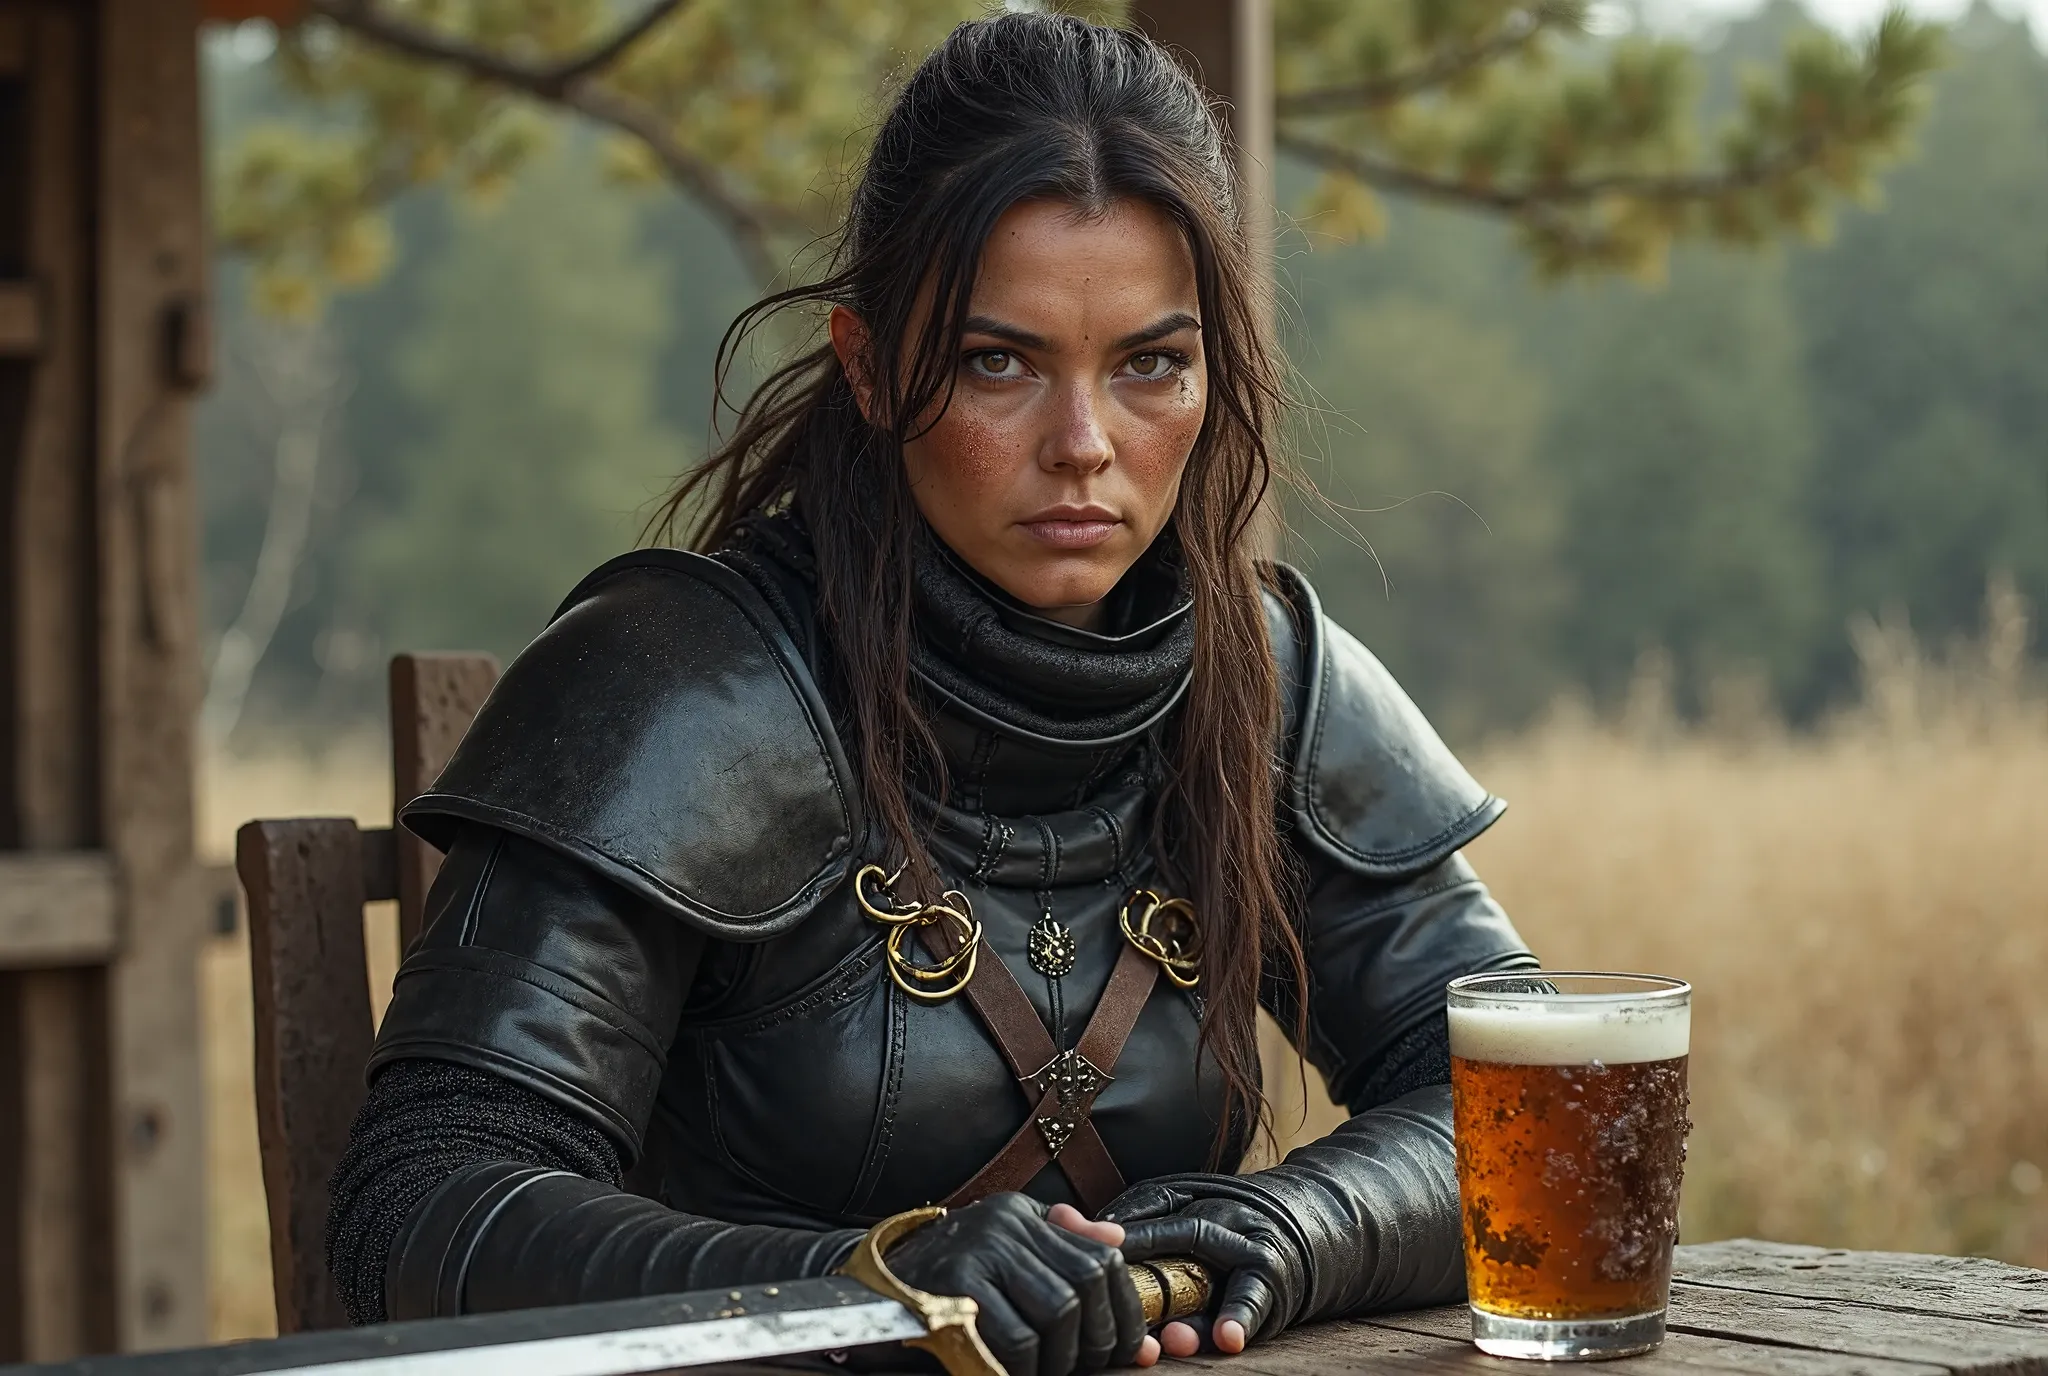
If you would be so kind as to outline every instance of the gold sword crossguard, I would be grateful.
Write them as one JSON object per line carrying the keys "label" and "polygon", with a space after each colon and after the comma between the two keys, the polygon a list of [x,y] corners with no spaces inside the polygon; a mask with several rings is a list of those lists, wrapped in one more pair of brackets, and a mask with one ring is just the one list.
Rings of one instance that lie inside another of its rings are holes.
{"label": "gold sword crossguard", "polygon": [[[977,1303],[971,1298],[931,1294],[905,1284],[888,1267],[882,1257],[891,1245],[945,1213],[943,1207],[928,1207],[895,1215],[872,1227],[839,1272],[904,1305],[927,1326],[925,1337],[906,1340],[905,1345],[932,1352],[950,1376],[1005,1376],[1004,1370],[976,1330]],[[1201,1262],[1182,1258],[1163,1258],[1128,1266],[1148,1327],[1206,1310],[1214,1287],[1211,1274]]]}

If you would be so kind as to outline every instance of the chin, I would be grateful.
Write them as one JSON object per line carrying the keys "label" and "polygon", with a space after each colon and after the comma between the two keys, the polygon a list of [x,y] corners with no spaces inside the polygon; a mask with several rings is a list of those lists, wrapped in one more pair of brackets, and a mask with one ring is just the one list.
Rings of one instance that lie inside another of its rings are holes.
{"label": "chin", "polygon": [[1035,609],[1048,612],[1089,606],[1109,595],[1129,565],[1120,563],[1113,567],[1104,567],[1091,560],[1089,567],[1025,570],[1017,583],[1007,589],[1014,596]]}

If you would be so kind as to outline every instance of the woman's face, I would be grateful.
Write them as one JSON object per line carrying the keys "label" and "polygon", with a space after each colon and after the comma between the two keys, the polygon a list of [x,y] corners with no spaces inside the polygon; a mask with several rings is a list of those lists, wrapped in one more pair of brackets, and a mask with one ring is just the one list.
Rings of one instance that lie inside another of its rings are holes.
{"label": "woman's face", "polygon": [[[1085,627],[1099,621],[1099,604],[1159,533],[1173,512],[1186,462],[1203,422],[1207,393],[1198,298],[1192,255],[1173,221],[1147,203],[1121,200],[1100,215],[1082,216],[1064,202],[1021,202],[1000,219],[985,245],[958,359],[954,392],[942,415],[903,450],[911,490],[924,519],[955,553],[1006,593],[1054,618]],[[865,413],[874,416],[858,359],[866,338],[858,317],[840,307],[832,312],[831,336]],[[914,341],[923,327],[922,313],[906,334]]]}

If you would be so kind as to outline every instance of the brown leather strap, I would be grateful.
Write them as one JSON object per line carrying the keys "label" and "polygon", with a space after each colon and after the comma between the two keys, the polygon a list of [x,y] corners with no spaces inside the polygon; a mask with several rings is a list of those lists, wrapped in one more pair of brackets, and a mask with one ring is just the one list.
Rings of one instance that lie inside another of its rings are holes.
{"label": "brown leather strap", "polygon": [[[1035,1075],[1058,1053],[1055,1043],[1031,1001],[1007,966],[984,944],[965,994],[989,1030],[1016,1077],[1022,1080]],[[932,954],[941,960],[950,958],[959,947],[950,925],[941,921],[921,928],[919,935]]]}
{"label": "brown leather strap", "polygon": [[[994,1158],[944,1201],[949,1207],[969,1203],[994,1193],[1022,1188],[1056,1158],[1087,1212],[1093,1214],[1123,1191],[1124,1181],[1092,1121],[1084,1115],[1055,1158],[1039,1121],[1062,1110],[1056,1086],[1045,1085],[1027,1118]],[[1013,974],[1002,960],[985,949],[965,992],[1016,1075],[1030,1089],[1058,1054],[1055,1043]],[[1076,1049],[1107,1080],[1157,980],[1157,964],[1126,943]],[[944,960],[958,948],[945,924],[934,924],[919,933],[934,955]]]}

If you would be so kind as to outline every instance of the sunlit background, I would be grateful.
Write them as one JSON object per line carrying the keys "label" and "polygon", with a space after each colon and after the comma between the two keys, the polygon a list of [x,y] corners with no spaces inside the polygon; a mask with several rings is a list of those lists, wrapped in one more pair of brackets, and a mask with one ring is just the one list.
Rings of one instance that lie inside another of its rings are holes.
{"label": "sunlit background", "polygon": [[[1289,555],[1311,571],[1330,610],[1381,655],[1512,810],[1473,857],[1551,963],[1649,968],[1692,977],[1701,990],[1686,1234],[1987,1254],[2048,1266],[2048,833],[2037,808],[2048,743],[2033,614],[2048,594],[2048,0],[2030,9],[1926,7],[1951,26],[1927,114],[1867,205],[1840,208],[1827,235],[1743,249],[1681,245],[1663,270],[1541,281],[1509,228],[1482,216],[1391,199],[1377,228],[1327,210],[1308,168],[1278,160],[1279,276],[1289,348],[1306,405],[1291,442],[1309,486],[1289,498]],[[246,817],[342,812],[389,817],[381,703],[386,657],[401,649],[519,650],[582,572],[638,540],[651,500],[707,447],[715,342],[756,286],[726,234],[682,196],[630,175],[590,132],[551,123],[546,148],[482,194],[431,184],[395,200],[373,272],[280,310],[234,252],[218,262],[223,373],[198,422],[210,656],[203,806],[207,845],[221,855]],[[215,1329],[223,1337],[269,1324],[267,1264],[250,1114],[245,954],[229,941],[208,958],[215,1107]],[[1653,32],[1690,45],[1707,126],[1810,19],[1794,7],[1657,2],[1592,11],[1590,49]],[[277,34],[256,22],[208,38],[209,145],[219,164],[281,124],[316,138],[338,115],[281,82]],[[1827,0],[1813,18],[1854,37],[1878,18],[1858,0]],[[875,95],[848,95],[853,154]]]}

